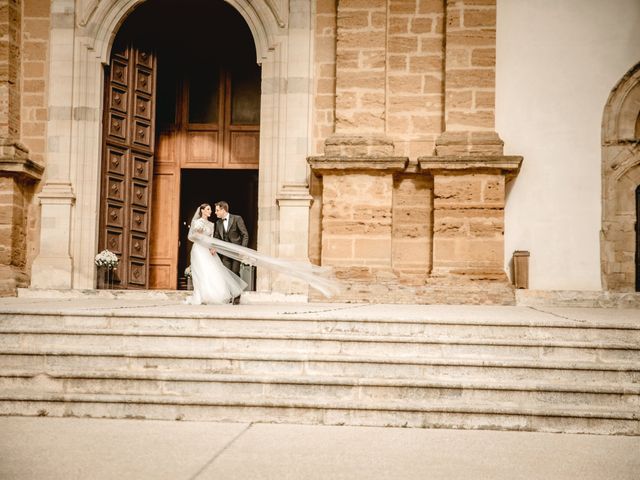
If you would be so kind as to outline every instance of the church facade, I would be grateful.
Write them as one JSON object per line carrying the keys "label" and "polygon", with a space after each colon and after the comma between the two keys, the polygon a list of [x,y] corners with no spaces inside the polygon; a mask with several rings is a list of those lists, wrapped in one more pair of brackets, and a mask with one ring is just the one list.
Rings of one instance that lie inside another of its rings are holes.
{"label": "church facade", "polygon": [[[19,287],[50,289],[94,289],[100,283],[94,256],[105,248],[118,254],[117,289],[179,289],[189,260],[185,226],[199,203],[225,200],[248,221],[253,246],[265,254],[330,266],[346,286],[338,300],[421,303],[513,303],[512,258],[515,251],[529,251],[528,281],[530,289],[634,292],[640,285],[637,222],[640,212],[640,31],[640,5],[634,0],[599,1],[448,0],[12,0],[0,11],[3,28],[0,117],[3,157],[0,167],[0,290],[9,296]],[[256,290],[317,296],[289,278],[258,270]]]}

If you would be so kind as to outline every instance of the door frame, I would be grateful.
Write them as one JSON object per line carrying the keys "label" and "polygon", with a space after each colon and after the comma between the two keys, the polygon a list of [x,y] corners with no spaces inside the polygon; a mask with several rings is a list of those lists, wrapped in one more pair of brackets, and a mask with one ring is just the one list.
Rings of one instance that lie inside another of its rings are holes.
{"label": "door frame", "polygon": [[[109,60],[112,41],[124,19],[142,0],[103,0],[99,2],[70,2],[66,0],[51,0],[51,11],[57,15],[50,32],[48,149],[47,156],[47,179],[39,196],[41,207],[40,251],[33,264],[31,288],[96,288],[95,256],[98,244],[98,211],[100,177],[103,69]],[[310,154],[313,56],[313,2],[289,2],[285,0],[225,0],[243,16],[254,37],[258,61],[262,66],[259,199],[258,250],[271,255],[292,258],[308,258],[308,212],[311,200],[307,184],[308,170],[306,158]],[[267,271],[258,277],[258,291],[272,290],[275,282]],[[275,290],[296,293],[307,291],[295,282],[289,283],[279,281]],[[305,86],[294,90],[286,87],[292,84]],[[286,82],[289,77],[295,78],[297,82]]]}

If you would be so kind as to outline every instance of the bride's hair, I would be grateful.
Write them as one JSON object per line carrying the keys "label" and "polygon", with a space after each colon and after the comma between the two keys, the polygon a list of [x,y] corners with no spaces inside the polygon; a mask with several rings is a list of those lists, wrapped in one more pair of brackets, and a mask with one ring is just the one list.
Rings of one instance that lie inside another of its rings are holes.
{"label": "bride's hair", "polygon": [[207,203],[202,203],[198,208],[198,216],[201,217],[202,215],[202,209],[203,211],[206,207],[210,207],[211,206]]}

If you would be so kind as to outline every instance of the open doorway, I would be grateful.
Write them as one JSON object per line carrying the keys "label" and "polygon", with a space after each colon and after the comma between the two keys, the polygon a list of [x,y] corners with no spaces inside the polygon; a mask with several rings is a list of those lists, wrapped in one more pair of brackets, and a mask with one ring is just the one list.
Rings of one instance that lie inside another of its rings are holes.
{"label": "open doorway", "polygon": [[255,46],[249,27],[238,11],[224,1],[196,0],[149,0],[136,9],[127,19],[118,33],[105,74],[105,107],[103,137],[100,244],[116,253],[121,261],[117,276],[119,288],[176,289],[187,265],[188,253],[183,223],[189,220],[199,203],[225,200],[230,203],[232,212],[243,216],[250,231],[252,246],[256,247],[260,124],[261,68],[256,62]]}
{"label": "open doorway", "polygon": [[[213,207],[215,202],[223,200],[229,203],[231,213],[239,215],[244,219],[249,235],[249,247],[255,249],[257,244],[258,206],[258,170],[227,170],[213,169],[209,170],[193,169],[183,169],[181,173],[180,216],[180,222],[177,284],[179,289],[184,288],[187,282],[183,272],[190,263],[190,251],[192,243],[187,239],[190,222],[198,206],[203,203],[208,203]],[[215,222],[216,218],[212,217],[211,221]]]}

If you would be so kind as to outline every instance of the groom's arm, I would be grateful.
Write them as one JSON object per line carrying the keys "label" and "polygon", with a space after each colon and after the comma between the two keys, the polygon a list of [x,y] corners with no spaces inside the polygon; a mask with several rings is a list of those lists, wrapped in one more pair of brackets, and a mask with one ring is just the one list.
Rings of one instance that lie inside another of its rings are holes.
{"label": "groom's arm", "polygon": [[242,246],[247,247],[249,242],[249,235],[247,230],[243,219],[241,216],[237,216],[236,221],[237,219],[236,225],[237,223],[237,226],[240,231],[242,239],[242,243],[241,241]]}

